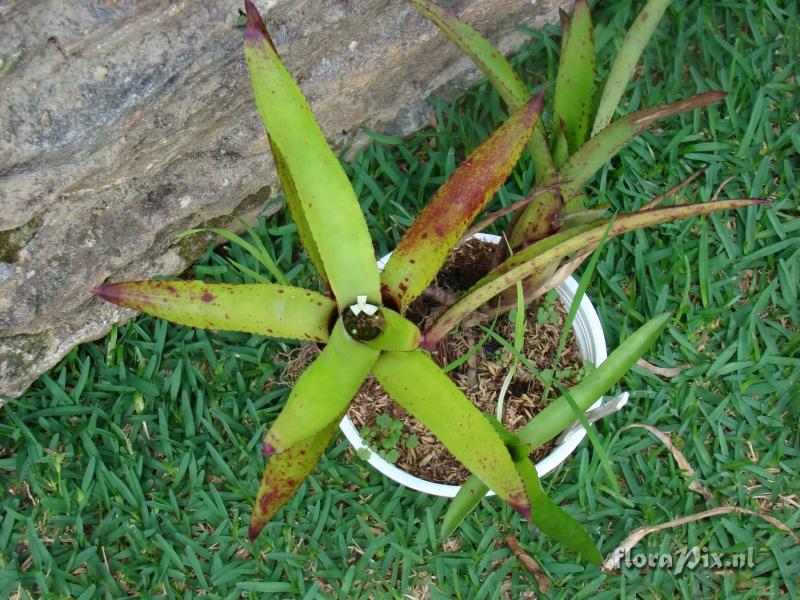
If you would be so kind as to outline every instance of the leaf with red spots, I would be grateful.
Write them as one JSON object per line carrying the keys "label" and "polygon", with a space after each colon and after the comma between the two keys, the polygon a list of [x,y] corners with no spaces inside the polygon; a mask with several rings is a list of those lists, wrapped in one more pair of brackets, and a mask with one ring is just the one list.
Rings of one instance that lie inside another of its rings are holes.
{"label": "leaf with red spots", "polygon": [[336,304],[329,298],[319,293],[291,286],[271,284],[251,284],[235,285],[197,281],[139,281],[109,284],[93,290],[95,294],[111,302],[165,319],[175,323],[195,327],[256,333],[272,337],[323,342],[328,340],[330,324],[336,314]]}
{"label": "leaf with red spots", "polygon": [[499,435],[486,418],[426,354],[420,351],[408,352],[384,352],[372,368],[373,375],[397,403],[423,423],[448,449],[459,461],[523,516],[529,516],[530,506],[523,481],[515,468],[511,455]]}
{"label": "leaf with red spots", "polygon": [[467,54],[495,87],[508,106],[514,110],[527,103],[530,98],[527,88],[512,66],[492,44],[473,28],[457,18],[455,14],[439,7],[429,0],[408,0],[416,9],[440,28],[463,52]]}
{"label": "leaf with red spots", "polygon": [[478,282],[461,298],[439,317],[432,327],[423,333],[422,348],[431,348],[464,318],[503,291],[523,279],[541,277],[549,272],[564,259],[575,253],[580,253],[596,245],[603,237],[608,229],[608,239],[640,228],[723,210],[730,210],[760,204],[769,204],[765,200],[750,198],[741,198],[696,204],[673,206],[628,214],[616,217],[609,227],[610,219],[604,219],[575,227],[545,239],[515,254]]}
{"label": "leaf with red spots", "polygon": [[266,128],[283,176],[289,193],[297,197],[293,212],[302,212],[303,218],[298,220],[306,240],[313,239],[313,244],[307,244],[308,248],[316,247],[322,267],[341,310],[355,303],[357,295],[366,295],[371,303],[380,305],[380,287],[374,252],[365,220],[352,187],[336,155],[332,152],[301,91],[279,59],[260,16],[252,3],[246,0],[247,21],[244,38],[244,54],[250,72],[255,102]]}
{"label": "leaf with red spots", "polygon": [[293,495],[317,463],[321,455],[334,435],[343,412],[327,426],[314,435],[300,441],[283,453],[270,457],[264,471],[251,516],[248,535],[251,542],[255,540],[263,528]]}
{"label": "leaf with red spots", "polygon": [[264,450],[267,455],[284,452],[302,440],[322,430],[347,407],[381,352],[353,339],[346,333],[341,318],[334,327],[327,345],[296,382],[284,407],[264,438]]}
{"label": "leaf with red spots", "polygon": [[518,160],[538,120],[542,102],[541,94],[515,112],[502,126],[471,153],[439,189],[405,234],[389,260],[381,275],[383,297],[401,312],[424,290],[436,274],[449,253],[481,210],[504,183]]}
{"label": "leaf with red spots", "polygon": [[576,0],[571,17],[567,18],[562,14],[562,45],[553,102],[554,116],[553,123],[563,123],[563,130],[557,126],[553,128],[557,140],[561,139],[566,145],[564,154],[553,151],[557,169],[564,162],[557,157],[560,153],[565,159],[583,145],[587,137],[594,85],[595,63],[595,51],[590,10],[586,0]]}
{"label": "leaf with red spots", "polygon": [[630,29],[618,51],[617,55],[603,86],[595,117],[591,135],[595,134],[603,129],[611,122],[620,100],[628,83],[634,74],[635,68],[643,51],[650,39],[669,4],[670,0],[648,0],[647,4],[643,7]]}

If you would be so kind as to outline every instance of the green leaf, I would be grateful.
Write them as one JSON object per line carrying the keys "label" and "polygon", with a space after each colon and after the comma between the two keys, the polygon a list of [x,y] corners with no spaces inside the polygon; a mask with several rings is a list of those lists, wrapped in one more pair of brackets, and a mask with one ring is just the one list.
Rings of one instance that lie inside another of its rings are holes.
{"label": "green leaf", "polygon": [[528,90],[511,65],[494,46],[477,31],[457,18],[453,13],[440,8],[428,0],[408,0],[418,11],[438,26],[464,53],[468,55],[497,90],[501,97],[511,109],[515,110],[528,102],[530,98]]}
{"label": "green leaf", "polygon": [[566,124],[564,120],[560,118],[554,118],[552,127],[553,131],[551,135],[553,149],[552,154],[554,163],[558,168],[566,161],[570,153],[569,151],[567,139]]}
{"label": "green leaf", "polygon": [[460,488],[457,494],[450,503],[443,519],[440,532],[440,539],[444,541],[451,537],[457,528],[461,523],[478,505],[485,496],[489,489],[478,477],[471,475],[467,480]]}
{"label": "green leaf", "polygon": [[639,59],[669,4],[669,0],[649,0],[631,27],[617,54],[616,58],[610,70],[601,94],[591,134],[593,136],[607,126],[612,120],[620,100],[634,72]]}
{"label": "green leaf", "polygon": [[331,150],[299,88],[280,61],[257,10],[250,1],[245,0],[248,20],[244,36],[244,53],[251,76],[255,102],[286,172],[290,173],[309,232],[315,242],[331,287],[341,310],[355,303],[357,295],[367,295],[371,303],[380,304],[379,278],[371,241],[364,218],[352,187],[337,158]]}
{"label": "green leaf", "polygon": [[435,276],[449,253],[481,210],[492,198],[508,177],[518,160],[537,122],[543,99],[540,95],[513,113],[505,123],[471,153],[439,189],[429,203],[407,231],[394,251],[381,275],[384,300],[389,299],[400,312],[404,311],[408,306],[427,286]]}
{"label": "green leaf", "polygon": [[[575,404],[585,410],[610,389],[652,345],[666,326],[671,317],[671,313],[664,313],[650,320],[638,329],[620,344],[607,358],[582,380],[569,390],[571,397]],[[532,451],[557,436],[574,422],[574,411],[564,396],[560,396],[516,433],[518,439]],[[470,476],[449,506],[443,522],[441,534],[443,539],[449,537],[466,516],[476,507],[489,489],[476,476]]]}
{"label": "green leaf", "polygon": [[309,227],[293,177],[279,149],[273,142],[271,136],[268,136],[273,157],[287,204],[302,243],[321,278],[329,285],[323,261],[316,243]]}
{"label": "green leaf", "polygon": [[[595,51],[590,10],[586,0],[576,0],[571,18],[562,13],[562,46],[554,96],[554,123],[563,123],[565,139],[569,156],[585,143],[588,131],[595,73]],[[557,167],[564,163],[553,156]],[[555,131],[561,131],[556,126]]]}
{"label": "green leaf", "polygon": [[176,280],[172,281],[144,281],[109,284],[93,290],[93,293],[113,303],[153,315],[175,323],[194,327],[248,332],[279,338],[324,342],[328,339],[330,322],[336,314],[336,305],[331,299],[319,293],[291,286],[271,284],[243,284],[237,285]]}
{"label": "green leaf", "polygon": [[384,306],[381,310],[385,321],[385,329],[375,338],[364,343],[373,348],[381,350],[400,351],[411,351],[418,348],[420,339],[420,331],[416,325],[398,313]]}
{"label": "green leaf", "polygon": [[261,482],[251,516],[248,534],[250,542],[254,541],[263,528],[293,495],[317,463],[321,455],[334,435],[344,412],[343,410],[334,420],[316,434],[302,440],[281,454],[269,458]]}
{"label": "green leaf", "polygon": [[589,140],[574,154],[564,164],[559,173],[561,179],[565,182],[561,189],[566,203],[580,195],[585,184],[604,164],[614,156],[631,140],[657,120],[663,118],[699,108],[722,99],[727,95],[719,90],[699,94],[680,102],[638,111],[616,120]]}
{"label": "green leaf", "polygon": [[296,382],[284,407],[264,438],[264,452],[268,455],[283,452],[307,437],[314,435],[326,426],[347,407],[379,355],[379,351],[353,339],[346,333],[340,318],[334,328],[327,345]]}
{"label": "green leaf", "polygon": [[220,236],[241,247],[256,259],[270,272],[277,282],[284,285],[288,283],[284,274],[275,263],[258,238],[252,234],[252,229],[244,221],[240,220],[240,223],[251,232],[251,236],[256,240],[257,246],[248,242],[236,233],[220,228],[211,227],[190,229],[179,233],[176,237],[179,239],[198,233],[205,232],[210,232]]}
{"label": "green leaf", "polygon": [[[672,317],[671,313],[663,313],[644,324],[620,344],[607,358],[582,380],[568,390],[572,400],[580,411],[585,411],[598,399],[609,390],[654,343]],[[551,403],[517,432],[517,437],[533,451],[558,435],[575,422],[575,412],[567,398],[562,395]]]}
{"label": "green leaf", "polygon": [[450,451],[465,467],[475,474],[518,512],[524,516],[528,516],[530,507],[522,480],[515,469],[509,452],[496,432],[483,415],[427,355],[419,351],[411,352],[388,352],[383,354],[372,368],[374,376],[395,401],[424,424]]}
{"label": "green leaf", "polygon": [[[464,318],[495,296],[515,283],[525,278],[546,276],[559,261],[574,253],[579,253],[594,246],[602,239],[609,220],[603,220],[596,226],[582,225],[548,238],[515,254],[480,281],[442,315],[431,328],[424,332],[421,347],[430,349]],[[616,218],[608,233],[609,239],[639,228],[722,210],[727,210],[768,203],[760,199],[740,198],[736,199],[661,208],[628,214]]]}
{"label": "green leaf", "polygon": [[531,522],[547,535],[566,546],[580,553],[591,562],[599,565],[602,561],[602,556],[581,524],[546,496],[543,490],[535,467],[528,457],[516,463],[516,467],[526,485],[526,489],[531,503]]}

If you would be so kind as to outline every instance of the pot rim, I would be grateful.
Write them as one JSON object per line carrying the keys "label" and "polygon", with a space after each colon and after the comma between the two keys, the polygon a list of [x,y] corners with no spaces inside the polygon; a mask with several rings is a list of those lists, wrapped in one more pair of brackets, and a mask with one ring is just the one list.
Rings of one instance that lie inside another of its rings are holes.
{"label": "pot rim", "polygon": [[[371,452],[367,462],[385,476],[406,487],[435,496],[454,497],[461,486],[431,482],[415,476],[388,462],[366,446],[349,416],[345,415],[339,426],[342,432],[356,451],[365,448]],[[603,330],[598,316],[588,296],[584,295],[581,301],[572,326],[575,333],[580,358],[598,365],[606,359],[607,353]],[[562,441],[546,456],[535,464],[539,477],[543,477],[554,470],[566,460],[586,435],[584,428],[577,428],[568,433]],[[568,310],[577,290],[578,282],[571,276],[556,288],[561,302]],[[491,234],[479,233],[472,236],[478,239],[499,244],[501,237]],[[391,252],[377,261],[378,268],[382,270],[391,255]],[[598,399],[588,410],[598,407],[603,400]],[[486,495],[495,495],[491,491]]]}

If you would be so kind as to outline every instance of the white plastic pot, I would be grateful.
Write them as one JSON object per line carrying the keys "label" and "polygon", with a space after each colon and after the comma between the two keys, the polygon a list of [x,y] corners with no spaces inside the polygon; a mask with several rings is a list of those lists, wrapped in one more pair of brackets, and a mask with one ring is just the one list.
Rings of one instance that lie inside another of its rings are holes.
{"label": "white plastic pot", "polygon": [[[339,427],[353,447],[357,450],[365,448],[371,452],[367,462],[384,475],[404,486],[428,494],[453,498],[461,487],[431,482],[411,475],[385,460],[367,447],[350,418],[346,414]],[[597,313],[585,294],[581,301],[572,326],[575,333],[580,359],[598,365],[607,358],[607,352],[603,331]],[[535,464],[540,477],[549,473],[565,461],[585,436],[585,429],[579,428],[570,432],[552,452]],[[579,284],[574,278],[570,277],[556,289],[562,304],[568,310]],[[499,243],[499,236],[479,233],[474,236],[481,240]],[[391,253],[378,261],[378,269],[383,269]],[[600,399],[590,409],[600,405]]]}

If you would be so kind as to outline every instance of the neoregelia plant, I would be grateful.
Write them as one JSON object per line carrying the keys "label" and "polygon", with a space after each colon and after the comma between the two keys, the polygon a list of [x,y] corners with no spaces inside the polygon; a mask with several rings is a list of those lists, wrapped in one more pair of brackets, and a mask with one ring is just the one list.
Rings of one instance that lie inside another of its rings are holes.
{"label": "neoregelia plant", "polygon": [[[277,284],[226,285],[196,281],[145,281],[107,284],[94,292],[110,301],[188,326],[251,332],[273,337],[323,343],[325,348],[295,383],[285,406],[264,437],[263,450],[269,457],[252,513],[249,534],[253,541],[268,521],[288,501],[317,462],[361,383],[370,372],[399,404],[425,424],[477,478],[478,501],[488,487],[527,519],[596,563],[601,556],[578,523],[544,496],[528,452],[568,427],[575,419],[567,398],[559,398],[519,434],[511,434],[479,412],[424,351],[487,300],[520,281],[586,252],[607,232],[614,236],[648,224],[752,204],[754,200],[742,199],[654,210],[616,219],[609,227],[607,220],[593,220],[564,235],[526,248],[501,264],[453,306],[431,330],[422,332],[403,315],[409,304],[425,290],[452,249],[507,178],[537,128],[542,96],[518,102],[507,121],[478,147],[448,179],[406,233],[382,273],[378,271],[367,227],[353,190],[337,158],[330,149],[299,88],[284,67],[254,5],[247,0],[244,53],[250,71],[256,104],[267,129],[273,156],[299,236],[328,291],[317,291]],[[585,409],[604,393],[652,343],[669,318],[663,314],[638,330],[596,370],[569,393],[576,406]],[[444,525],[451,529],[471,506],[463,502]]]}

